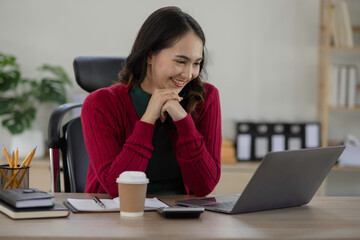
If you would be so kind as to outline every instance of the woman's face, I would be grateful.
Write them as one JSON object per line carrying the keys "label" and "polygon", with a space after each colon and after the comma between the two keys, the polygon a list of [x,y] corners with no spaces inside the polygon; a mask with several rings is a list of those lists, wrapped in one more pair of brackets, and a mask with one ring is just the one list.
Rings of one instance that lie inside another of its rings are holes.
{"label": "woman's face", "polygon": [[156,89],[174,89],[179,93],[184,87],[188,83],[199,75],[200,67],[200,62],[202,61],[203,43],[201,39],[191,31],[182,37],[171,47],[162,50],[156,54],[151,54],[148,58],[147,62],[148,64],[146,76],[141,85],[144,91],[152,94]]}

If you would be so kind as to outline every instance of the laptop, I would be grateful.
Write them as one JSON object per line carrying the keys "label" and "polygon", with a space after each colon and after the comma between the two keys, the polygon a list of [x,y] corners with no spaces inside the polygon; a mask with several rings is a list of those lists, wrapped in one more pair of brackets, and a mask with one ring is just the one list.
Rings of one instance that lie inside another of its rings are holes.
{"label": "laptop", "polygon": [[194,207],[203,207],[207,210],[231,214],[236,214],[283,208],[299,206],[309,203],[325,178],[344,150],[346,146],[329,147],[272,152],[267,153],[244,190],[241,194],[216,196],[176,201],[178,205]]}

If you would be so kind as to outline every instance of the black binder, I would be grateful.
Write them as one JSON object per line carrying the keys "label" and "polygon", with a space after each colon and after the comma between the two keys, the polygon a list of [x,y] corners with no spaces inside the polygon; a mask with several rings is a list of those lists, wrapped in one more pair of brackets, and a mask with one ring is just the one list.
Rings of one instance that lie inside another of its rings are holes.
{"label": "black binder", "polygon": [[236,150],[237,160],[240,161],[246,161],[251,160],[252,156],[251,151],[252,150],[253,126],[255,124],[248,122],[240,122],[238,123],[237,124],[237,131],[236,146]]}
{"label": "black binder", "polygon": [[304,147],[307,148],[313,148],[320,147],[321,139],[320,128],[320,124],[317,122],[307,122],[309,123],[305,123],[305,136]]}
{"label": "black binder", "polygon": [[282,122],[274,123],[237,122],[237,128],[236,151],[238,161],[262,160],[266,153],[270,151],[299,150],[298,149],[319,147],[321,141],[320,136],[320,124],[317,122],[308,122],[280,123]]}
{"label": "black binder", "polygon": [[270,131],[271,131],[270,151],[282,151],[286,150],[286,143],[285,124],[283,123],[275,123],[270,125],[271,127]]}
{"label": "black binder", "polygon": [[287,123],[286,125],[285,123],[286,141],[286,149],[289,150],[296,150],[301,149],[305,147],[305,127],[304,129],[305,124],[301,123]]}
{"label": "black binder", "polygon": [[265,123],[259,123],[254,126],[253,133],[252,155],[252,160],[262,160],[265,155],[270,151],[270,128],[271,124]]}

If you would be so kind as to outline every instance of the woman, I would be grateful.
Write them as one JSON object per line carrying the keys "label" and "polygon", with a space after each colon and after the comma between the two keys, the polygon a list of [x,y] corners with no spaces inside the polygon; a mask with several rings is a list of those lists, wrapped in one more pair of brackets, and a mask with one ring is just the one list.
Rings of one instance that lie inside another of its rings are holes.
{"label": "woman", "polygon": [[100,89],[90,94],[85,101],[82,110],[82,122],[85,141],[90,160],[85,192],[105,192],[115,198],[118,194],[116,179],[122,171],[144,171],[149,178],[148,193],[167,194],[194,194],[198,196],[204,196],[210,193],[219,181],[220,174],[221,125],[219,95],[215,87],[200,80],[205,59],[204,50],[205,38],[200,26],[193,18],[176,7],[164,7],[151,14],[141,27],[123,71],[119,73],[121,83],[107,88]]}

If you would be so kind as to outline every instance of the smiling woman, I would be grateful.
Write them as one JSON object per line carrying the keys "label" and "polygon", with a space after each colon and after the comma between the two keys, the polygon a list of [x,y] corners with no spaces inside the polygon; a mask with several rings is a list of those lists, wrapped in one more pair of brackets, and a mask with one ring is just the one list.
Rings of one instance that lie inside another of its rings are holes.
{"label": "smiling woman", "polygon": [[156,54],[151,54],[148,58],[148,63],[147,74],[141,85],[144,90],[153,93],[155,88],[165,89],[163,88],[173,89],[179,93],[186,84],[195,78],[198,77],[200,69],[200,63],[202,59],[203,45],[202,41],[195,33],[191,31],[181,38],[171,47],[163,50]]}
{"label": "smiling woman", "polygon": [[[158,53],[149,55],[146,76],[140,85],[143,90],[155,96],[159,94],[163,94],[174,93],[175,99],[168,99],[161,110],[160,118],[163,123],[165,120],[165,113],[169,113],[173,120],[177,121],[183,118],[187,115],[186,111],[179,105],[180,98],[176,96],[188,83],[199,76],[200,68],[200,64],[202,59],[203,47],[203,42],[194,32],[190,31],[184,36],[179,39],[173,46],[163,50]],[[152,114],[150,105],[149,111],[146,111],[142,118],[143,121],[154,124],[157,118],[158,118],[156,112]]]}
{"label": "smiling woman", "polygon": [[147,193],[158,194],[194,194],[198,196],[207,195],[214,189],[220,178],[221,116],[218,90],[213,86],[202,81],[202,75],[205,59],[204,51],[205,37],[201,27],[193,18],[176,7],[164,7],[151,14],[141,27],[130,54],[127,58],[125,68],[120,74],[120,83],[91,93],[87,98],[82,109],[82,120],[84,137],[90,160],[87,181],[86,192],[106,192],[114,198],[118,195],[115,179],[124,171],[144,171],[150,180]]}

